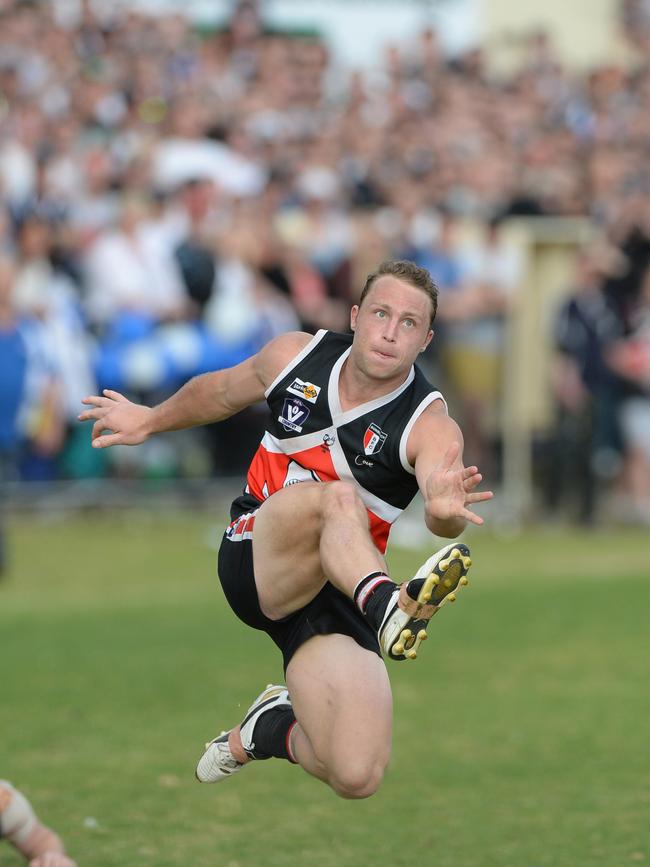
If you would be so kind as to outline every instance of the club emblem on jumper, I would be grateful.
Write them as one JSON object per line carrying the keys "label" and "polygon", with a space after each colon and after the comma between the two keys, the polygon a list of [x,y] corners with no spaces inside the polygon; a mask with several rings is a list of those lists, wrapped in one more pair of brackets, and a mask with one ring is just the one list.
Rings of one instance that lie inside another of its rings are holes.
{"label": "club emblem on jumper", "polygon": [[287,472],[283,483],[283,487],[288,487],[304,481],[313,481],[320,482],[321,480],[315,471],[306,468],[291,459],[287,467]]}
{"label": "club emblem on jumper", "polygon": [[383,446],[388,434],[381,429],[377,424],[371,423],[364,434],[363,442],[364,446],[364,453],[369,456],[370,455],[377,454]]}
{"label": "club emblem on jumper", "polygon": [[301,397],[311,403],[315,403],[321,390],[321,387],[309,382],[304,381],[299,378],[295,378],[291,384],[287,387],[287,391],[299,397]]}
{"label": "club emblem on jumper", "polygon": [[285,398],[282,412],[278,419],[286,431],[302,432],[302,426],[307,419],[310,413],[310,409],[300,400],[296,398]]}

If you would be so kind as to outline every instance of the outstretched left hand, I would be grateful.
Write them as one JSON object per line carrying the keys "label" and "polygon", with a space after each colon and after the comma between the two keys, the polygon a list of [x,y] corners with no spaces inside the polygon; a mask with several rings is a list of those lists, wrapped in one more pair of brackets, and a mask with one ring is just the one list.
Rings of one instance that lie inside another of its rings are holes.
{"label": "outstretched left hand", "polygon": [[464,519],[476,525],[482,525],[484,522],[482,518],[474,513],[468,506],[491,499],[493,495],[493,491],[474,491],[483,479],[476,466],[464,467],[458,461],[460,453],[460,442],[454,441],[450,445],[439,463],[426,478],[425,487],[425,506],[427,514],[432,518],[442,521],[457,519]]}

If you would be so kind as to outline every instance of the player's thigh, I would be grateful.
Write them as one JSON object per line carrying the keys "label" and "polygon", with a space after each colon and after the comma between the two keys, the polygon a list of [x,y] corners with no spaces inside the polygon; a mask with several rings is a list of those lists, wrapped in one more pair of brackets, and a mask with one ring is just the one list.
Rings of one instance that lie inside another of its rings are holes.
{"label": "player's thigh", "polygon": [[381,777],[390,757],[392,734],[392,697],[388,675],[383,660],[376,654],[359,646],[351,637],[338,634],[316,636],[301,646],[290,662],[287,671],[287,684],[296,716],[319,761],[331,772],[354,783],[360,783],[369,776]]}
{"label": "player's thigh", "polygon": [[280,490],[263,502],[256,516],[253,534],[253,555],[255,578],[260,604],[265,614],[275,620],[305,605],[314,597],[325,581],[321,564],[319,547],[322,522],[322,499],[325,486],[321,483],[303,482]]}

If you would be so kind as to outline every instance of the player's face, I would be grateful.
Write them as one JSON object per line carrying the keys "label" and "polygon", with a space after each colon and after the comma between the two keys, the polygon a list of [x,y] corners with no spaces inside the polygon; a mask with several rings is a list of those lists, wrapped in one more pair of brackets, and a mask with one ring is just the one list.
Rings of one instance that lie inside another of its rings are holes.
{"label": "player's face", "polygon": [[355,305],[351,314],[351,326],[355,333],[353,351],[356,362],[368,376],[381,379],[390,379],[408,371],[420,352],[424,350],[434,334],[430,327],[431,301],[425,292],[391,275],[383,275],[374,282],[360,307]]}

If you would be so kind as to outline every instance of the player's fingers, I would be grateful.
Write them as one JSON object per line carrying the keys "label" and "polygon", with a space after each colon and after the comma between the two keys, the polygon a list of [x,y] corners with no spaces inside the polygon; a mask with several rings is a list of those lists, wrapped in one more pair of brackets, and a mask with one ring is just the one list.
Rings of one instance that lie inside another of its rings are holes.
{"label": "player's fingers", "polygon": [[107,397],[94,395],[82,399],[82,403],[88,406],[91,406],[97,409],[103,408],[105,410],[109,410],[115,406],[116,401]]}
{"label": "player's fingers", "polygon": [[97,406],[101,406],[106,405],[109,401],[105,397],[98,395],[90,395],[82,398],[81,403],[87,405]]}
{"label": "player's fingers", "polygon": [[464,479],[468,479],[474,475],[478,473],[478,467],[474,466],[463,468],[462,474]]}
{"label": "player's fingers", "polygon": [[78,416],[78,420],[83,420],[98,419],[104,417],[107,413],[111,407],[96,406],[94,408],[82,411]]}
{"label": "player's fingers", "polygon": [[98,437],[92,441],[92,446],[95,448],[104,448],[122,443],[122,434],[109,434]]}
{"label": "player's fingers", "polygon": [[481,473],[475,473],[474,475],[464,480],[464,487],[465,491],[469,492],[479,484],[483,478]]}
{"label": "player's fingers", "polygon": [[477,515],[468,509],[464,509],[461,514],[463,518],[472,523],[478,526],[483,525],[484,521],[481,517]]}
{"label": "player's fingers", "polygon": [[102,394],[115,401],[123,402],[127,401],[127,398],[119,392],[108,389],[104,389]]}
{"label": "player's fingers", "polygon": [[492,491],[485,491],[481,492],[469,493],[466,497],[466,502],[471,504],[479,502],[483,502],[490,499],[494,496]]}
{"label": "player's fingers", "polygon": [[106,424],[102,418],[99,418],[94,424],[92,429],[91,440],[96,440],[107,428]]}

